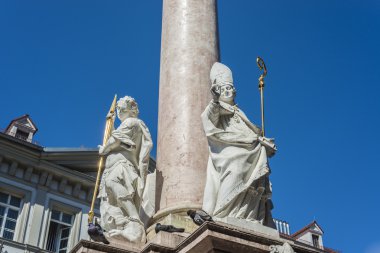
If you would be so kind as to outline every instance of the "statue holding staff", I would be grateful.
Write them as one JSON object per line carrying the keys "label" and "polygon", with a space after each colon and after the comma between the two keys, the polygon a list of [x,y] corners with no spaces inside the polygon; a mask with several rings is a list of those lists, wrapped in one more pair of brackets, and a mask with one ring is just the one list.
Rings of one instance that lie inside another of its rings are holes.
{"label": "statue holding staff", "polygon": [[228,217],[255,221],[270,227],[275,226],[270,212],[273,207],[271,199],[271,186],[269,180],[270,169],[268,163],[268,157],[274,156],[276,149],[273,140],[262,136],[261,129],[249,121],[245,114],[235,103],[236,91],[234,87],[231,69],[218,62],[213,65],[210,75],[212,85],[211,90],[213,98],[202,114],[202,121],[209,145],[209,158],[207,170],[207,179],[204,193],[203,210],[210,214],[215,220]]}
{"label": "statue holding staff", "polygon": [[99,146],[99,154],[106,157],[105,167],[100,185],[98,198],[101,199],[100,209],[101,217],[101,226],[106,230],[109,237],[121,238],[133,242],[145,242],[146,238],[144,226],[139,215],[149,162],[150,152],[153,146],[150,133],[143,121],[137,118],[139,112],[137,102],[131,97],[127,96],[118,100],[116,107],[117,115],[121,122],[120,126],[115,130],[112,131],[110,137],[104,146]]}

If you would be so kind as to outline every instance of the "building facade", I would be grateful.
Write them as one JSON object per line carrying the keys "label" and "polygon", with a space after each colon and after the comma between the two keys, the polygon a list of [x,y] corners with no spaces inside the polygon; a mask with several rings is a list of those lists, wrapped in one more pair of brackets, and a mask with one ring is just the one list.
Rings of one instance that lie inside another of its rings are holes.
{"label": "building facade", "polygon": [[66,252],[76,244],[82,238],[88,238],[87,231],[87,218],[94,185],[94,173],[96,173],[96,164],[98,157],[96,149],[54,149],[44,148],[33,143],[33,137],[37,129],[27,114],[22,117],[13,120],[4,133],[0,133],[0,220],[1,228],[0,233],[2,248],[2,252]]}

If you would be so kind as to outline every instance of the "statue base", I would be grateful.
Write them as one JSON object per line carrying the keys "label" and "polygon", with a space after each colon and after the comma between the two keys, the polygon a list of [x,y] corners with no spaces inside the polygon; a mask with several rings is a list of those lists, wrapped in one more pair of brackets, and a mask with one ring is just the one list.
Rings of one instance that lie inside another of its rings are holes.
{"label": "statue base", "polygon": [[[106,245],[99,243],[82,240],[72,249],[71,253],[98,253],[102,252],[123,253],[218,253],[222,252],[226,253],[255,252],[265,253],[274,252],[285,252],[289,253],[294,251],[298,253],[322,253],[326,251],[297,241],[284,235],[276,236],[266,233],[256,231],[249,229],[220,222],[210,223],[207,221],[190,234],[184,233],[170,233],[162,231],[155,235],[144,245],[134,244],[126,242],[116,244],[112,241],[110,245]],[[278,250],[284,248],[285,242],[293,249],[289,251]]]}
{"label": "statue base", "polygon": [[175,233],[177,232],[171,233],[163,231],[160,231],[160,232],[156,234],[149,240],[147,244],[150,244],[159,245],[162,247],[172,248],[174,249],[175,248],[187,238],[189,236],[185,233]]}
{"label": "statue base", "polygon": [[254,231],[271,237],[278,238],[280,237],[279,233],[276,229],[265,226],[259,223],[254,221],[250,221],[242,219],[235,218],[229,217],[225,217],[227,218],[223,218],[217,219],[219,218],[214,218],[215,221],[223,222],[223,223],[232,225],[237,227]]}
{"label": "statue base", "polygon": [[70,252],[71,253],[102,253],[106,252],[121,253],[140,253],[143,248],[145,244],[143,243],[134,243],[122,241],[118,241],[112,240],[109,245],[103,243],[85,240],[81,240]]}

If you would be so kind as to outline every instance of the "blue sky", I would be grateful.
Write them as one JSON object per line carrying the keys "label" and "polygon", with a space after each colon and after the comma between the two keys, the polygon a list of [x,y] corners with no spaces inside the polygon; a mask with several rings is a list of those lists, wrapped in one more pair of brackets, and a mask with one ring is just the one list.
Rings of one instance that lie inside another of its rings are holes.
{"label": "blue sky", "polygon": [[[379,118],[380,68],[380,1],[295,0],[285,1],[219,0],[218,6],[221,58],[233,71],[238,103],[252,121],[260,125],[260,112],[257,79],[260,73],[255,62],[256,55],[263,57],[268,67],[266,82],[266,131],[268,136],[275,137],[279,151],[271,161],[275,209],[274,216],[290,222],[292,233],[316,219],[325,232],[324,241],[325,245],[347,252],[380,253],[379,213],[380,203],[378,149],[380,122]],[[114,94],[135,96],[140,106],[140,115],[149,127],[155,140],[157,135],[158,93],[162,2],[157,0],[145,1],[0,1],[0,128],[5,128],[12,119],[26,113],[30,114],[40,130],[36,137],[41,145],[51,147],[95,147],[101,142],[105,116]]]}

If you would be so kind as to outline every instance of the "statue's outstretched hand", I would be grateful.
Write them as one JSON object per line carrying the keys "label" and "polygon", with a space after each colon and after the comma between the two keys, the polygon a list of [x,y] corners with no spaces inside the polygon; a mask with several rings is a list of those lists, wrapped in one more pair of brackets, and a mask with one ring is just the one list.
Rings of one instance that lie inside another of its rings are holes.
{"label": "statue's outstretched hand", "polygon": [[259,140],[260,142],[265,148],[267,152],[268,157],[270,157],[274,156],[277,150],[277,148],[274,142],[274,139],[272,138],[270,138],[259,136]]}
{"label": "statue's outstretched hand", "polygon": [[215,84],[213,85],[212,86],[210,90],[213,97],[213,101],[216,102],[220,101],[219,100],[220,94],[220,86]]}

